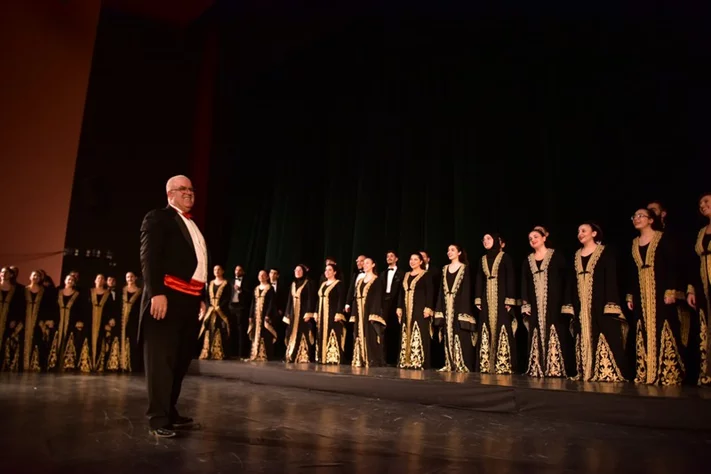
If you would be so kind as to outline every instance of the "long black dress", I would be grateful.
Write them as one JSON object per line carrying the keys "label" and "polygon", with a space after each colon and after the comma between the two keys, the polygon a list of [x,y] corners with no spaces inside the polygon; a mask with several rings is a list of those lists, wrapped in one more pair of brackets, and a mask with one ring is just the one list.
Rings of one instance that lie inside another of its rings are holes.
{"label": "long black dress", "polygon": [[507,305],[511,307],[515,306],[517,302],[515,296],[515,279],[512,259],[508,254],[502,251],[488,253],[482,257],[477,274],[475,292],[475,305],[481,305],[479,332],[478,368],[481,373],[510,374],[516,370],[516,345],[514,337],[515,331],[514,323],[515,319],[513,313],[506,309]]}
{"label": "long black dress", "polygon": [[574,354],[572,348],[569,327],[570,318],[562,315],[561,310],[565,292],[567,271],[563,256],[553,249],[548,249],[543,260],[536,260],[533,252],[522,264],[522,312],[531,314],[527,318],[529,323],[528,334],[528,362],[526,374],[533,377],[564,377],[575,372]]}
{"label": "long black dress", "polygon": [[566,291],[566,302],[561,309],[563,313],[575,316],[574,321],[575,347],[577,374],[574,380],[604,382],[620,382],[625,380],[627,365],[624,343],[628,326],[621,310],[615,257],[602,245],[597,245],[596,249],[589,256],[582,256],[582,249],[577,251],[574,258],[574,273],[569,281],[571,290]]}
{"label": "long black dress", "polygon": [[656,231],[648,245],[641,246],[638,237],[633,240],[631,253],[630,284],[630,292],[626,295],[626,300],[633,303],[633,317],[632,324],[635,329],[636,369],[635,383],[670,385],[679,385],[683,382],[685,369],[681,354],[680,320],[675,304],[666,305],[663,298],[670,296],[676,299],[681,290],[677,287],[680,281],[675,270],[676,260],[669,242],[662,232]]}
{"label": "long black dress", "polygon": [[476,345],[476,321],[472,315],[471,280],[468,265],[463,264],[454,272],[449,272],[449,264],[442,269],[442,284],[437,301],[434,324],[438,329],[443,340],[445,351],[445,365],[439,371],[446,372],[472,372],[474,365],[474,349]]}
{"label": "long black dress", "polygon": [[711,327],[708,320],[711,310],[711,234],[706,234],[706,226],[699,231],[695,247],[695,250],[700,260],[700,269],[699,278],[695,278],[695,285],[688,290],[695,295],[700,325],[699,342],[700,362],[698,384],[703,386],[711,385],[711,363],[709,363],[709,353],[711,349],[709,345],[711,340]]}
{"label": "long black dress", "polygon": [[322,364],[340,364],[344,356],[346,332],[345,327],[346,318],[343,313],[346,291],[344,284],[338,279],[329,285],[327,280],[322,283],[318,291],[318,301],[317,324],[318,336],[316,354],[316,361]]}
{"label": "long black dress", "polygon": [[229,313],[230,291],[230,287],[225,279],[220,285],[213,281],[209,283],[207,295],[209,299],[207,311],[205,315],[199,337],[202,338],[202,349],[199,355],[199,359],[204,360],[222,360],[227,357],[226,348],[229,347],[229,341],[232,336],[228,317]]}
{"label": "long black dress", "polygon": [[[108,369],[113,371],[118,370],[120,350],[119,335],[119,328],[117,324],[111,325],[109,321],[113,320],[112,307],[109,303],[111,292],[106,289],[102,295],[98,293],[96,288],[91,288],[90,296],[91,315],[86,318],[84,332],[88,342],[88,347],[83,345],[80,355],[80,371],[85,372],[103,372]],[[87,370],[83,360],[86,353],[89,358],[89,370]],[[89,326],[87,331],[87,322]]]}
{"label": "long black dress", "polygon": [[277,333],[273,325],[277,317],[276,294],[270,284],[266,284],[261,290],[258,285],[254,291],[254,297],[251,303],[249,320],[248,335],[252,343],[251,347],[249,361],[266,361],[273,356],[274,343],[277,341]]}
{"label": "long black dress", "polygon": [[[81,365],[80,356],[86,338],[84,334],[84,325],[88,307],[83,298],[79,298],[81,293],[76,290],[70,295],[66,297],[60,289],[58,296],[59,317],[57,330],[54,336],[48,364],[50,369],[58,368],[63,371],[76,370]],[[83,361],[88,372],[88,342],[86,343],[87,355]]]}
{"label": "long black dress", "polygon": [[[27,289],[15,284],[11,289],[0,296],[0,310],[6,313],[6,328],[2,347],[0,367],[2,371],[16,372],[22,370],[25,364],[24,353],[25,333],[30,337],[29,343],[31,348],[33,336],[37,325],[37,315],[34,311],[29,314],[35,318],[27,318],[26,314],[27,302]],[[39,370],[39,361],[35,360],[36,370]],[[31,326],[26,330],[28,322]],[[26,361],[29,364],[30,358]],[[29,365],[26,370],[30,370]]]}
{"label": "long black dress", "polygon": [[404,369],[426,369],[430,367],[430,341],[432,337],[432,317],[434,313],[432,309],[434,298],[431,278],[428,272],[424,271],[414,276],[407,272],[403,278],[403,290],[399,293],[398,312],[402,319],[401,324],[401,348],[399,356],[398,367]]}
{"label": "long black dress", "polygon": [[6,352],[6,341],[8,337],[11,337],[17,324],[24,318],[24,310],[22,288],[21,286],[12,284],[8,290],[0,290],[0,362],[4,359]]}
{"label": "long black dress", "polygon": [[354,323],[354,351],[351,366],[356,367],[375,367],[385,365],[384,342],[384,336],[386,328],[386,322],[382,314],[382,305],[384,290],[383,280],[374,275],[371,280],[366,283],[365,278],[360,280],[356,285],[354,301],[350,322]]}
{"label": "long black dress", "polygon": [[121,328],[120,367],[123,372],[141,371],[143,367],[142,351],[140,349],[138,341],[138,327],[142,289],[138,287],[135,292],[129,292],[127,286],[123,288],[122,295]]}
{"label": "long black dress", "polygon": [[315,340],[313,327],[316,309],[316,296],[310,280],[306,278],[301,278],[292,282],[283,321],[286,325],[285,338],[286,351],[285,356],[286,362],[301,363],[311,363],[312,350]]}

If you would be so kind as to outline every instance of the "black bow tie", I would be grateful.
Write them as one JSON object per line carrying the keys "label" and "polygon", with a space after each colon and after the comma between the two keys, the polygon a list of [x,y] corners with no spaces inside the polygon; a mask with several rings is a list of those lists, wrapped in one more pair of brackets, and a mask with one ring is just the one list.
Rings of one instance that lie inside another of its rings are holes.
{"label": "black bow tie", "polygon": [[395,269],[393,268],[388,268],[388,271],[395,271]]}

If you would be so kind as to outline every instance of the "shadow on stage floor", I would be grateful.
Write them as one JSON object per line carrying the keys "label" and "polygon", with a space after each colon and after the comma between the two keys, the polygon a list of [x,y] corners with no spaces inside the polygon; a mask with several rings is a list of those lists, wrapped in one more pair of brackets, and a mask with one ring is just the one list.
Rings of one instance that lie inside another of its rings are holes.
{"label": "shadow on stage floor", "polygon": [[435,371],[411,371],[388,367],[359,369],[348,366],[324,366],[313,364],[286,364],[281,362],[207,361],[194,360],[189,371],[193,374],[240,380],[257,384],[295,388],[478,411],[517,414],[563,421],[581,421],[656,428],[711,430],[711,390],[692,387],[666,387],[639,385],[628,383],[583,383],[560,379],[538,379],[520,375],[507,376],[479,374],[443,373]]}

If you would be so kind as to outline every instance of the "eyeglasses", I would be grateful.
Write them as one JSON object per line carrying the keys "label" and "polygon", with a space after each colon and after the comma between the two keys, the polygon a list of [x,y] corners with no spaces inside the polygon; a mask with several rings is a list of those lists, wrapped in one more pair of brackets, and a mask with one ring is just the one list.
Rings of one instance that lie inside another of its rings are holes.
{"label": "eyeglasses", "polygon": [[171,192],[190,193],[195,193],[195,189],[192,187],[188,187],[182,186],[171,190]]}
{"label": "eyeglasses", "polygon": [[651,216],[644,214],[636,214],[630,217],[631,220],[646,218],[648,218]]}

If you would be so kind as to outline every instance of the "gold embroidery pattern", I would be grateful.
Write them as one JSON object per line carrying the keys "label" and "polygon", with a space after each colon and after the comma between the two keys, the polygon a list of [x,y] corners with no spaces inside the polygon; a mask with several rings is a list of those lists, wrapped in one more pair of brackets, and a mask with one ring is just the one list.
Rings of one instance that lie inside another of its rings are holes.
{"label": "gold embroidery pattern", "polygon": [[[210,306],[205,315],[205,324],[202,325],[198,339],[205,334],[205,342],[199,358],[203,360],[209,359],[214,360],[223,360],[225,356],[221,330],[216,326],[218,316],[221,320],[229,338],[230,332],[229,320],[220,306],[220,300],[224,291],[227,286],[227,281],[217,284],[213,280],[208,286],[208,291],[210,302]],[[212,338],[210,343],[210,334],[212,334]]]}
{"label": "gold embroidery pattern", "polygon": [[[427,272],[423,271],[408,281],[408,275],[403,280],[402,285],[405,292],[405,320],[402,329],[402,339],[400,359],[400,368],[412,368],[421,369],[423,364],[422,341],[419,329],[417,327],[417,342],[413,333],[413,318],[415,291],[418,283]],[[420,359],[419,365],[410,359]],[[413,356],[412,351],[420,351]],[[417,343],[418,347],[413,346]]]}
{"label": "gold embroidery pattern", "polygon": [[655,231],[649,245],[644,261],[642,261],[640,250],[639,237],[635,238],[632,245],[632,255],[638,270],[638,276],[640,287],[640,293],[643,322],[645,326],[644,329],[646,333],[646,383],[653,384],[657,376],[657,349],[656,330],[657,324],[656,291],[656,277],[654,267],[657,247],[662,237],[662,232]]}
{"label": "gold embroidery pattern", "polygon": [[706,315],[703,309],[699,309],[700,331],[700,371],[698,381],[698,385],[711,385],[711,376],[708,375],[708,338],[707,334],[708,328]]}
{"label": "gold embroidery pattern", "polygon": [[490,373],[490,343],[489,339],[488,326],[482,323],[481,333],[480,356],[480,373]]}
{"label": "gold embroidery pattern", "polygon": [[455,342],[454,325],[454,320],[455,316],[454,303],[455,297],[459,290],[463,279],[466,265],[461,264],[456,274],[451,290],[447,280],[448,265],[443,268],[442,277],[446,312],[445,319],[447,335],[447,339],[445,345],[445,353],[446,365],[440,371],[449,371],[454,370],[458,372],[469,372],[466,366],[463,362],[463,357],[461,351],[461,345],[457,336]]}
{"label": "gold embroidery pattern", "polygon": [[250,356],[250,361],[266,361],[267,359],[264,339],[261,333],[262,329],[263,311],[265,300],[265,296],[271,288],[271,285],[267,284],[261,292],[258,285],[254,292],[255,302],[255,309],[254,320],[250,325],[248,332],[251,332],[252,328],[254,331]]}
{"label": "gold embroidery pattern", "polygon": [[130,359],[130,340],[126,334],[127,326],[132,308],[142,293],[142,289],[138,288],[136,292],[135,291],[129,300],[128,295],[128,287],[123,287],[122,298],[123,303],[122,308],[121,333],[120,360],[120,369],[128,372],[132,371]]}
{"label": "gold embroidery pattern", "polygon": [[636,376],[634,382],[638,384],[646,383],[647,377],[647,361],[646,348],[644,342],[642,324],[641,320],[637,322],[636,339]]}
{"label": "gold embroidery pattern", "polygon": [[491,271],[489,268],[486,256],[483,256],[481,260],[482,266],[486,279],[486,294],[488,310],[488,322],[491,333],[491,339],[490,344],[491,356],[495,361],[497,356],[494,351],[497,351],[498,347],[496,336],[496,330],[498,318],[498,272],[499,266],[504,254],[503,252],[499,252],[493,261]]}
{"label": "gold embroidery pattern", "polygon": [[538,325],[541,329],[540,333],[541,341],[542,359],[546,360],[546,342],[545,338],[547,330],[547,308],[548,286],[548,270],[551,259],[554,253],[554,249],[548,249],[544,258],[541,264],[540,271],[537,266],[534,253],[530,254],[528,258],[529,265],[532,275],[536,300],[538,317]]}
{"label": "gold embroidery pattern", "polygon": [[582,368],[578,375],[582,376],[582,380],[587,381],[591,379],[593,375],[593,351],[592,316],[591,312],[593,289],[593,277],[595,267],[605,247],[599,244],[591,255],[586,268],[582,267],[582,248],[575,252],[575,269],[577,277],[577,283],[578,295],[580,302],[580,313],[579,317],[581,328],[581,334],[579,339],[580,345],[580,360]]}
{"label": "gold embroidery pattern", "polygon": [[[340,280],[335,280],[332,284],[328,285],[326,281],[323,282],[318,292],[319,302],[317,322],[317,330],[321,333],[322,337],[320,348],[317,348],[316,353],[317,360],[325,361],[326,364],[340,364],[340,352],[334,360],[333,354],[329,353],[332,351],[331,344],[331,332],[335,338],[335,331],[331,330],[329,326],[330,302],[330,292],[339,284]],[[341,314],[336,314],[335,321],[345,321],[345,317]],[[330,361],[336,360],[338,362],[328,362]]]}
{"label": "gold embroidery pattern", "polygon": [[546,363],[546,368],[545,377],[567,377],[562,350],[560,342],[555,325],[550,325],[550,332],[548,340],[548,347]]}
{"label": "gold embroidery pattern", "polygon": [[511,354],[508,335],[505,325],[502,324],[499,339],[496,362],[496,374],[511,374],[512,372]]}
{"label": "gold embroidery pattern", "polygon": [[326,364],[340,364],[340,352],[338,342],[336,335],[335,330],[331,330],[330,337],[329,335],[327,346],[325,351],[326,355],[324,360]]}
{"label": "gold embroidery pattern", "polygon": [[74,342],[74,335],[75,334],[71,333],[68,338],[64,354],[63,361],[63,369],[75,369],[77,356],[76,346]]}
{"label": "gold embroidery pattern", "polygon": [[[412,330],[409,336],[409,340],[405,331],[402,332],[403,348],[401,350],[399,367],[405,369],[416,369],[420,370],[424,369],[425,357],[421,333],[418,322],[414,322],[412,326]],[[404,351],[404,345],[408,345],[408,350]]]}
{"label": "gold embroidery pattern", "polygon": [[34,346],[32,343],[35,331],[34,330],[37,323],[38,315],[45,288],[41,286],[34,300],[32,298],[32,293],[29,287],[25,287],[26,312],[24,330],[24,345],[23,370],[29,371],[31,366],[32,350]]}
{"label": "gold embroidery pattern", "polygon": [[533,377],[543,377],[544,375],[543,371],[541,368],[541,358],[539,348],[539,339],[538,335],[539,331],[539,327],[533,331],[531,342],[531,350],[529,356],[529,360],[528,369],[526,375]]}
{"label": "gold embroidery pattern", "polygon": [[85,338],[82,347],[80,354],[80,358],[79,367],[78,367],[82,373],[90,373],[92,369],[92,361],[90,355],[89,342],[88,338]]}
{"label": "gold embroidery pattern", "polygon": [[711,275],[711,257],[704,254],[706,250],[711,251],[711,241],[707,249],[703,249],[703,239],[706,232],[706,227],[702,227],[698,234],[695,249],[700,258],[700,266],[701,282],[706,299],[707,308],[699,308],[700,324],[700,372],[698,382],[699,385],[711,385],[711,375],[709,372],[708,355],[709,351],[709,329],[707,317],[711,312],[711,301],[709,289],[710,285],[709,278]]}
{"label": "gold embroidery pattern", "polygon": [[660,370],[659,379],[659,383],[664,386],[679,385],[682,383],[685,370],[682,358],[679,352],[678,348],[668,321],[665,321],[661,333],[661,346],[659,358],[659,364]]}
{"label": "gold embroidery pattern", "polygon": [[614,359],[614,357],[604,334],[600,332],[596,354],[596,361],[594,375],[591,381],[598,382],[621,382],[625,381]]}
{"label": "gold embroidery pattern", "polygon": [[120,356],[120,341],[118,337],[115,337],[111,343],[110,348],[108,351],[109,354],[107,363],[106,364],[106,369],[110,371],[115,371],[119,370],[120,366],[119,360]]}
{"label": "gold embroidery pattern", "polygon": [[[51,348],[48,364],[48,368],[52,369],[57,366],[58,361],[66,369],[67,362],[64,358],[69,346],[69,340],[66,346],[62,351],[62,342],[68,330],[71,309],[79,294],[76,290],[71,296],[65,306],[63,294],[60,290],[58,295],[59,317],[58,327],[55,333]],[[76,351],[74,347],[74,355],[71,364],[71,368],[74,368],[76,357]],[[74,346],[72,341],[72,347]]]}

